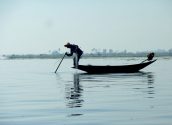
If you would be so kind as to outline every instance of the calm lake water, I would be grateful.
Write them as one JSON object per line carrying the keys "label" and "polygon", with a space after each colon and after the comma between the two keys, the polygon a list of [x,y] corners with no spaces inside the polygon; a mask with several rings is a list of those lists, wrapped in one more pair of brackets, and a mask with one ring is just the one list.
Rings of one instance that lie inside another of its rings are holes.
{"label": "calm lake water", "polygon": [[[120,74],[89,75],[79,71],[72,69],[72,59],[64,59],[56,75],[54,72],[59,63],[60,59],[46,59],[16,60],[0,60],[0,125],[172,125],[172,58],[165,57],[167,58],[158,58],[158,60],[138,73]],[[138,63],[145,59],[143,58],[101,58],[99,59],[82,59],[79,64],[117,65]]]}

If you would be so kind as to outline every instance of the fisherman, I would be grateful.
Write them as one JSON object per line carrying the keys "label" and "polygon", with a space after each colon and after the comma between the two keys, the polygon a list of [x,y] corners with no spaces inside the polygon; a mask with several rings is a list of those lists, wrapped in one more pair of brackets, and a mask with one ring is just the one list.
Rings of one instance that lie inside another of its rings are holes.
{"label": "fisherman", "polygon": [[78,68],[79,60],[80,59],[82,54],[83,54],[83,52],[78,46],[78,45],[68,43],[65,45],[64,46],[70,49],[70,53],[67,53],[66,51],[65,55],[70,56],[74,55],[73,62],[74,67],[77,68]]}
{"label": "fisherman", "polygon": [[147,59],[148,61],[152,60],[155,54],[152,52],[147,55]]}

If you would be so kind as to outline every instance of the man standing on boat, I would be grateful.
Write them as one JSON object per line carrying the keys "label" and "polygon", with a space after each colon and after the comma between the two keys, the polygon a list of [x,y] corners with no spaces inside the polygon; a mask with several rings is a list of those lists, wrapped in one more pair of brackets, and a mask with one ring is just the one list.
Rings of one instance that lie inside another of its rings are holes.
{"label": "man standing on boat", "polygon": [[64,46],[70,49],[70,53],[67,53],[66,51],[65,55],[70,56],[74,55],[73,62],[75,68],[78,68],[79,60],[80,59],[82,54],[83,54],[83,52],[78,46],[78,45],[68,43],[65,45]]}

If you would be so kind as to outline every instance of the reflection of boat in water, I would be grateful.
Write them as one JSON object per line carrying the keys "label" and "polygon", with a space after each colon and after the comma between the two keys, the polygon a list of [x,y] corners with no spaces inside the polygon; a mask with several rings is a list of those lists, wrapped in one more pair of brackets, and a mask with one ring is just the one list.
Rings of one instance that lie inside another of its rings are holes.
{"label": "reflection of boat in water", "polygon": [[78,65],[78,68],[77,69],[84,71],[91,74],[104,73],[132,73],[137,72],[142,69],[154,62],[157,60],[152,60],[154,61],[141,62],[143,63],[129,65],[113,66],[108,65],[106,66],[89,65]]}
{"label": "reflection of boat in water", "polygon": [[[107,74],[90,74],[86,73],[80,74],[80,82],[87,84],[88,83],[93,83],[88,85],[92,85],[88,88],[96,88],[94,89],[101,88],[106,88],[108,87],[113,88],[114,85],[116,89],[117,88],[120,86],[120,90],[122,88],[129,88],[133,93],[133,89],[136,93],[136,94],[141,92],[142,93],[144,94],[146,98],[154,98],[155,94],[154,83],[154,74],[151,72],[139,72],[135,73],[123,73],[113,74],[115,73]],[[121,94],[123,91],[124,90],[121,90]]]}
{"label": "reflection of boat in water", "polygon": [[[82,107],[84,102],[83,93],[83,86],[82,86],[84,83],[84,88],[86,88],[98,90],[98,88],[105,88],[105,92],[108,87],[113,88],[118,88],[120,85],[121,90],[121,94],[123,92],[122,90],[127,87],[128,89],[128,91],[135,91],[135,93],[136,95],[141,93],[147,98],[154,98],[155,94],[154,83],[154,77],[153,73],[149,72],[139,72],[135,73],[125,73],[113,74],[115,73],[109,74],[97,74],[79,73],[73,74],[73,82],[65,85],[65,90],[66,106],[69,108],[77,108]],[[76,114],[79,115],[81,114],[77,112]],[[76,115],[74,114],[73,114],[71,115]]]}

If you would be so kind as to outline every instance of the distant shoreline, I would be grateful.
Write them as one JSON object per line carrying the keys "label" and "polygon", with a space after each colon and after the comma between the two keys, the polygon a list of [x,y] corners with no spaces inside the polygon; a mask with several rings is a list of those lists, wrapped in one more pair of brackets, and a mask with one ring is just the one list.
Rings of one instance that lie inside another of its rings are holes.
{"label": "distant shoreline", "polygon": [[[17,54],[7,55],[3,55],[2,58],[5,59],[53,59],[62,58],[64,54],[63,53],[61,54],[27,54],[21,55]],[[133,53],[129,52],[131,53],[110,53],[112,54],[106,53],[108,54],[100,53],[93,54],[87,53],[82,55],[82,58],[100,58],[104,57],[102,58],[111,57],[147,57],[147,54],[149,53],[145,52]],[[172,55],[172,53],[166,53],[156,52],[155,55],[155,57],[171,57]],[[68,57],[66,58],[70,58],[72,57]]]}

